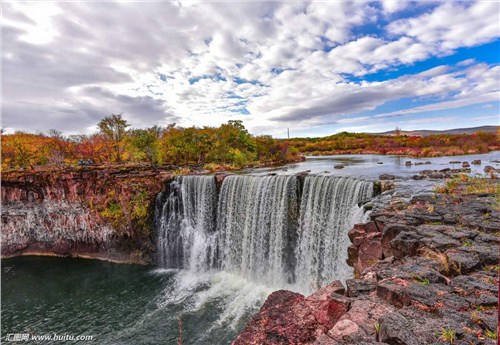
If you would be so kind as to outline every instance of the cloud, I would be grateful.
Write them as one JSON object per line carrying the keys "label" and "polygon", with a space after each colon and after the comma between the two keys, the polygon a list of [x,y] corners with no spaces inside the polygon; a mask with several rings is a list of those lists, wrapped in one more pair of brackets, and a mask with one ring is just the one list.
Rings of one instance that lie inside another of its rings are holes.
{"label": "cloud", "polygon": [[[241,119],[255,133],[275,133],[286,124],[292,123],[297,128],[317,127],[330,124],[346,124],[368,117],[364,112],[381,115],[380,120],[393,115],[453,108],[488,99],[498,91],[498,67],[469,58],[454,66],[446,64],[418,73],[399,75],[380,81],[363,80],[377,71],[394,71],[403,66],[411,66],[432,57],[442,57],[462,47],[469,47],[489,42],[499,37],[498,3],[486,2],[414,3],[409,13],[409,2],[388,0],[381,3],[351,2],[246,2],[242,3],[158,2],[100,2],[26,3],[10,2],[3,4],[3,126],[33,131],[57,128],[72,134],[93,127],[102,117],[111,113],[123,113],[133,126],[142,127],[175,122],[185,126],[217,125],[232,119]],[[403,98],[432,101],[429,105],[391,111],[376,112],[381,105]]]}

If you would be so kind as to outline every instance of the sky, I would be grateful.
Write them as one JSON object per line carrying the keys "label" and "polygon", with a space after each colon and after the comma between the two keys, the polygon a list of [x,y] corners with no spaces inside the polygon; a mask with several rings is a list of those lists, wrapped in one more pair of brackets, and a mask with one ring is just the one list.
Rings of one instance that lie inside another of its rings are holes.
{"label": "sky", "polygon": [[154,1],[102,2],[96,1],[2,2],[2,127],[8,131],[45,131],[54,128],[69,134],[93,133],[102,118],[113,113],[122,113],[132,126],[143,128],[174,123],[180,126],[217,126],[230,120],[241,120],[251,133],[284,137],[289,127],[291,136],[324,136],[342,131],[375,132],[390,130],[445,129],[499,124],[500,103],[500,1],[393,1],[377,2],[352,1],[310,2],[228,2],[158,2]]}

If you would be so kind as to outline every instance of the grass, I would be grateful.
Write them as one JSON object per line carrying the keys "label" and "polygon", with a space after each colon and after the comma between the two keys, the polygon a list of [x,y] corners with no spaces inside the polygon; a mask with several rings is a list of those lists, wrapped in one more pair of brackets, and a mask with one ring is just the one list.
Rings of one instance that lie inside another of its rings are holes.
{"label": "grass", "polygon": [[450,329],[445,329],[443,328],[439,339],[443,341],[448,342],[451,344],[452,344],[455,342],[456,338],[456,333],[454,330]]}
{"label": "grass", "polygon": [[471,176],[464,174],[460,174],[446,180],[445,184],[435,188],[435,192],[439,193],[450,194],[467,194],[490,193],[500,193],[500,183],[492,182],[492,179],[475,176]]}
{"label": "grass", "polygon": [[499,267],[498,263],[497,265],[488,265],[483,267],[483,270],[489,272],[499,272],[500,265]]}
{"label": "grass", "polygon": [[442,267],[442,268],[446,275],[450,275],[450,263],[449,263],[447,255],[444,253],[432,250],[428,248],[424,247],[420,251],[423,257],[434,261],[439,263]]}
{"label": "grass", "polygon": [[380,332],[380,330],[381,326],[379,322],[376,322],[374,325],[375,330],[376,334],[376,339],[378,340]]}
{"label": "grass", "polygon": [[463,246],[468,247],[472,246],[473,245],[473,241],[469,239],[467,239],[463,241]]}
{"label": "grass", "polygon": [[417,276],[415,277],[414,278],[414,279],[416,282],[417,283],[424,286],[430,285],[430,283],[429,279],[425,278],[424,276],[424,278]]}
{"label": "grass", "polygon": [[489,338],[496,340],[497,340],[497,333],[488,329],[486,329],[486,331],[485,335]]}

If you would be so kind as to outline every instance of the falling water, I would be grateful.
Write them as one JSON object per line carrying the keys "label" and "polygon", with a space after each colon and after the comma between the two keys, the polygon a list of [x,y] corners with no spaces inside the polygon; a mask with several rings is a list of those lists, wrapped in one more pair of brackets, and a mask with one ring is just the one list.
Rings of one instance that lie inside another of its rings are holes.
{"label": "falling water", "polygon": [[184,268],[194,270],[210,268],[214,262],[216,248],[214,244],[215,234],[215,208],[217,196],[215,180],[213,176],[180,176],[168,185],[167,191],[159,194],[157,198],[156,208],[156,225],[158,233],[158,244],[159,262],[162,267],[169,268]]}
{"label": "falling water", "polygon": [[167,268],[184,268],[197,271],[218,268],[273,287],[286,287],[305,292],[311,291],[335,279],[345,279],[351,274],[346,262],[348,241],[347,232],[357,220],[357,203],[372,197],[373,183],[348,177],[283,175],[269,176],[233,175],[225,178],[218,194],[214,176],[189,176],[177,177],[157,199],[156,221],[158,233],[159,264]]}
{"label": "falling water", "polygon": [[359,202],[372,196],[373,186],[371,182],[360,181],[356,179],[343,177],[315,176],[306,176],[304,183],[300,209],[300,216],[299,239],[296,251],[297,261],[296,273],[298,286],[303,290],[314,290],[336,279],[347,279],[351,270],[346,262],[348,241],[347,233],[357,220],[352,218]]}
{"label": "falling water", "polygon": [[298,214],[298,199],[297,176],[230,176],[225,179],[222,185],[218,210],[218,225],[220,258],[221,268],[231,272],[237,272],[254,280],[277,286],[282,286],[286,283],[291,283],[293,279],[292,265],[294,260],[292,249],[296,218]]}

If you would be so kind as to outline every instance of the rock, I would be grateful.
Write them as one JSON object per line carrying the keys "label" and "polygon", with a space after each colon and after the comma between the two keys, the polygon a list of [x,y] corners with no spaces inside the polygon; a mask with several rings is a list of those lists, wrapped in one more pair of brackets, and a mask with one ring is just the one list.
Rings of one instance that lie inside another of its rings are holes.
{"label": "rock", "polygon": [[384,227],[382,234],[381,242],[383,254],[386,257],[394,256],[393,248],[391,245],[391,241],[400,233],[405,231],[408,232],[415,232],[415,227],[397,224],[391,224]]}
{"label": "rock", "polygon": [[378,261],[383,258],[382,246],[380,240],[380,234],[378,233],[366,239],[361,245],[360,243],[357,263],[354,267],[357,272],[361,272]]}
{"label": "rock", "polygon": [[405,164],[407,166],[411,166],[412,164],[412,162],[410,161],[406,161]]}
{"label": "rock", "polygon": [[346,313],[349,309],[350,299],[341,295],[329,292],[328,289],[322,288],[323,292],[319,294],[316,293],[308,297],[304,300],[304,304],[311,310],[311,313],[319,324],[329,329],[333,327],[340,317]]}
{"label": "rock", "polygon": [[461,247],[460,250],[465,252],[474,253],[478,257],[481,266],[498,264],[499,259],[498,258],[498,245],[487,245],[485,244],[483,245],[476,244],[469,247]]}
{"label": "rock", "polygon": [[377,162],[377,164],[383,164],[383,162]]}
{"label": "rock", "polygon": [[333,339],[329,336],[325,334],[320,334],[316,339],[313,345],[340,345],[342,344]]}
{"label": "rock", "polygon": [[383,303],[383,301],[374,296],[364,296],[352,302],[349,311],[341,317],[339,321],[348,320],[353,322],[359,326],[358,335],[365,335],[371,337],[371,339],[375,339],[376,335],[375,325],[381,317],[395,311],[395,309],[392,305]]}
{"label": "rock", "polygon": [[479,160],[473,160],[471,163],[471,164],[476,165],[481,165],[481,160],[477,159]]}
{"label": "rock", "polygon": [[388,180],[386,181],[381,181],[381,191],[384,192],[389,191],[395,188],[395,185],[393,181]]}
{"label": "rock", "polygon": [[334,169],[342,169],[346,167],[343,165],[336,165],[335,164]]}
{"label": "rock", "polygon": [[459,164],[462,162],[460,161],[450,161],[449,164]]}
{"label": "rock", "polygon": [[482,291],[486,291],[490,292],[494,294],[498,294],[498,287],[496,284],[488,283],[482,279],[476,278],[475,276],[467,275],[461,275],[451,278],[451,285],[454,287],[458,287],[463,290],[472,292],[477,290]]}
{"label": "rock", "polygon": [[410,284],[407,280],[399,279],[386,279],[378,283],[376,289],[376,293],[378,297],[388,302],[398,308],[401,308],[405,306],[410,305],[411,300],[406,290],[406,286]]}
{"label": "rock", "polygon": [[470,164],[466,161],[465,160],[462,164],[462,167],[465,168],[469,168],[470,166]]}
{"label": "rock", "polygon": [[476,255],[458,250],[454,249],[452,250],[448,250],[446,253],[450,266],[451,270],[459,274],[465,274],[470,272],[479,266],[480,262]]}
{"label": "rock", "polygon": [[354,322],[347,319],[339,321],[335,324],[335,325],[328,333],[329,336],[336,338],[341,338],[345,336],[351,335],[358,332],[359,330],[359,326],[355,323]]}
{"label": "rock", "polygon": [[417,234],[405,231],[400,233],[390,242],[392,250],[392,252],[396,258],[401,258],[405,256],[413,256],[417,254],[417,252],[421,245],[420,242],[420,238]]}
{"label": "rock", "polygon": [[484,167],[484,172],[487,173],[492,172],[490,171],[495,171],[495,168],[491,166],[488,165]]}
{"label": "rock", "polygon": [[333,282],[322,288],[321,288],[315,292],[309,297],[307,298],[321,299],[321,300],[325,299],[333,294],[339,294],[343,295],[345,293],[345,289],[344,286],[340,280],[337,280]]}
{"label": "rock", "polygon": [[376,289],[376,281],[368,279],[346,279],[347,290],[346,295],[349,297],[358,297],[363,295],[367,295]]}
{"label": "rock", "polygon": [[412,331],[412,327],[411,323],[405,317],[399,313],[392,313],[382,317],[380,321],[380,326],[379,341],[385,342],[389,344],[402,345],[418,345],[422,344],[414,335]]}
{"label": "rock", "polygon": [[272,293],[268,298],[260,310],[249,322],[233,343],[234,345],[265,344],[273,345],[284,344],[300,344],[309,343],[315,340],[319,334],[326,333],[326,329],[318,324],[308,307],[303,304],[304,296],[300,294],[284,290],[280,290]]}
{"label": "rock", "polygon": [[383,174],[379,176],[379,180],[393,180],[397,177],[395,175],[389,174]]}

